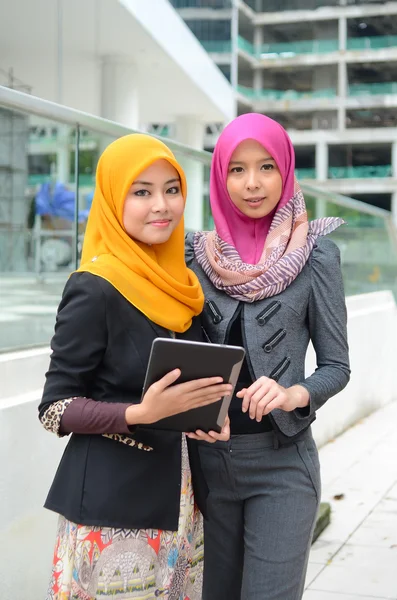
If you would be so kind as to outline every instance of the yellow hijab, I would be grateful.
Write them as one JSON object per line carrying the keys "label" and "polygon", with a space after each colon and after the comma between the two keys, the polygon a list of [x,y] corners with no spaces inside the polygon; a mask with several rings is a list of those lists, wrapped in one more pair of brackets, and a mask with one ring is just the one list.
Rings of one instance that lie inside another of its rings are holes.
{"label": "yellow hijab", "polygon": [[151,246],[130,238],[123,225],[123,209],[124,201],[132,183],[142,171],[159,159],[166,159],[179,173],[183,197],[186,201],[186,180],[183,170],[168,147],[151,136],[142,134],[133,134],[122,137],[110,144],[103,153],[98,163],[96,178],[96,188],[87,224],[83,247],[81,265],[78,271],[87,271],[108,281],[132,304],[156,324],[173,331],[184,332],[190,327],[193,316],[200,314],[204,303],[204,296],[196,275],[186,267],[184,255],[184,224],[182,219],[166,243]]}

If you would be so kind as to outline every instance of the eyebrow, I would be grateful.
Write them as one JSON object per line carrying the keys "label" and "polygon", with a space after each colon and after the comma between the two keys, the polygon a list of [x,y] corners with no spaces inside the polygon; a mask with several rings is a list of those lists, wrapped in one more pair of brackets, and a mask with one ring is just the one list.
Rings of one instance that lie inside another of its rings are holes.
{"label": "eyebrow", "polygon": [[[136,184],[149,186],[153,185],[153,183],[140,180],[136,180],[131,184],[134,185]],[[178,178],[173,178],[165,182],[165,185],[176,182],[180,182],[180,179]]]}
{"label": "eyebrow", "polygon": [[[271,157],[265,157],[267,158],[263,158],[257,161],[258,162],[271,161],[275,161],[275,159]],[[229,165],[236,164],[244,164],[244,161],[230,161]]]}

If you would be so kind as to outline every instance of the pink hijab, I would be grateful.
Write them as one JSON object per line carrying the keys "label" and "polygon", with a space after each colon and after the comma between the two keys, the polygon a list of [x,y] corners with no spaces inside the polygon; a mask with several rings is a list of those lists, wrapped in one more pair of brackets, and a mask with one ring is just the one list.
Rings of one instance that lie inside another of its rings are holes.
{"label": "pink hijab", "polygon": [[[340,218],[326,217],[309,222],[303,194],[294,176],[294,151],[289,137],[283,127],[268,117],[258,114],[245,114],[232,121],[220,136],[214,152],[210,182],[210,198],[216,229],[210,232],[197,232],[194,237],[194,249],[195,257],[214,286],[237,300],[253,302],[277,295],[287,288],[298,276],[309,259],[318,237],[332,232],[344,222]],[[227,173],[231,155],[238,144],[247,139],[254,139],[264,146],[277,163],[282,179],[282,194],[277,207],[267,216],[261,219],[252,219],[244,215],[233,203],[227,191]]]}
{"label": "pink hijab", "polygon": [[[287,133],[281,125],[265,115],[254,113],[248,113],[240,116],[235,119],[224,129],[217,142],[213,155],[210,179],[210,202],[216,230],[221,239],[234,247],[245,264],[257,264],[262,254],[267,234],[270,228],[274,214],[290,200],[294,194],[294,181],[295,155],[292,143]],[[239,144],[248,139],[255,140],[265,147],[277,164],[282,178],[282,193],[278,207],[268,215],[260,219],[253,219],[245,215],[234,205],[228,193],[226,184],[229,164],[232,154]]]}

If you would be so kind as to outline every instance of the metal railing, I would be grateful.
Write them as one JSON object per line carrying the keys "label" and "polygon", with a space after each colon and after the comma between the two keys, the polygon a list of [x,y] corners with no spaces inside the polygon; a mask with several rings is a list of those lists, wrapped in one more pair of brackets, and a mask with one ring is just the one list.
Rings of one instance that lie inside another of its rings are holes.
{"label": "metal railing", "polygon": [[[74,190],[74,216],[68,221],[52,214],[36,215],[33,223],[27,225],[26,218],[7,222],[0,215],[0,275],[2,292],[0,296],[0,311],[19,323],[11,344],[16,347],[48,344],[53,327],[54,312],[65,280],[78,264],[89,206],[84,203],[82,196],[93,183],[92,174],[79,173],[79,155],[88,146],[86,140],[97,143],[97,155],[111,141],[132,131],[122,125],[9,89],[0,87],[0,117],[8,116],[12,122],[25,121],[26,132],[38,122],[46,121],[49,133],[65,126],[67,133],[52,138],[51,153],[59,143],[61,154],[66,140],[68,153],[74,154],[74,161],[61,182]],[[348,295],[381,289],[393,289],[397,292],[397,239],[390,212],[316,187],[316,182],[308,186],[306,180],[313,175],[313,170],[298,169],[297,174],[303,181],[301,186],[305,196],[309,219],[324,216],[338,216],[344,218],[348,226],[339,229],[332,234],[341,251],[346,290]],[[173,140],[160,137],[175,153],[187,172],[189,183],[189,168],[198,164],[203,165],[202,210],[205,230],[212,227],[208,198],[208,181],[211,153],[194,149]],[[23,192],[23,185],[29,186],[29,174],[26,168],[21,174],[22,186],[20,195],[14,193],[12,188],[0,199],[11,211],[28,208],[27,199]],[[26,165],[28,150],[37,152],[37,141],[26,145],[29,136],[25,134],[20,144],[21,155]],[[7,318],[1,326],[0,340],[8,335]],[[9,141],[4,132],[0,133],[3,149],[7,147]],[[11,143],[9,147],[9,162],[14,159],[15,153]],[[9,176],[7,168],[2,171],[0,162],[0,175]],[[29,292],[29,303],[25,301],[27,285]],[[2,150],[1,159],[7,158]],[[196,172],[193,167],[193,182]],[[33,184],[42,183],[36,179]],[[35,305],[41,308],[35,311]]]}
{"label": "metal railing", "polygon": [[[119,137],[134,132],[134,130],[115,122],[61,105],[41,98],[10,89],[6,87],[0,86],[0,107],[22,112],[37,116],[75,127],[76,130],[87,129],[94,132],[112,137]],[[165,138],[152,134],[153,136],[166,142],[172,151],[182,153],[186,156],[200,161],[205,164],[209,164],[211,159],[211,154],[204,151],[197,150],[179,142]],[[76,147],[77,145],[77,136],[76,134]]]}

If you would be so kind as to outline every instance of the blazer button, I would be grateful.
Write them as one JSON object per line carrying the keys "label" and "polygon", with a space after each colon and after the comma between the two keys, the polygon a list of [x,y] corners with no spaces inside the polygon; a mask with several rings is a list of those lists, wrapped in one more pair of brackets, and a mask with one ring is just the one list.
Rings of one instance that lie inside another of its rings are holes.
{"label": "blazer button", "polygon": [[264,343],[262,347],[263,349],[266,353],[270,353],[274,347],[278,345],[285,336],[287,332],[286,329],[280,329],[269,339]]}

